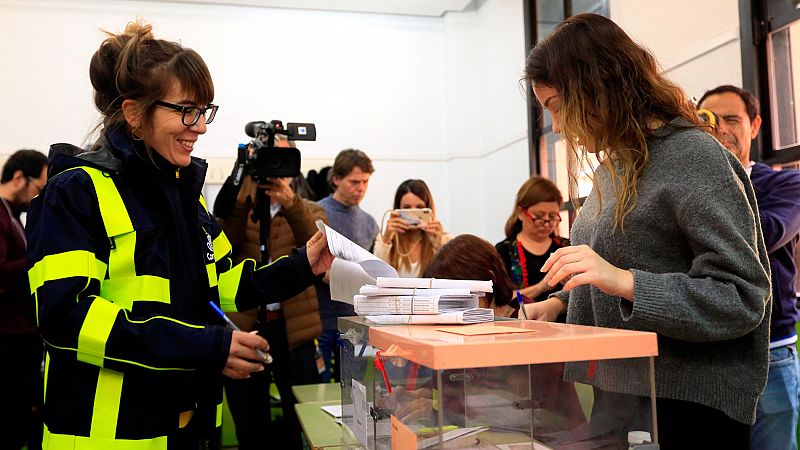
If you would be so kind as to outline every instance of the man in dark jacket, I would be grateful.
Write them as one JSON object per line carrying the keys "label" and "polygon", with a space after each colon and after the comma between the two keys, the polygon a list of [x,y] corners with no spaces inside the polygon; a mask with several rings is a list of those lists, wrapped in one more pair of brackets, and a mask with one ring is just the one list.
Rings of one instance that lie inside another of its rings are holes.
{"label": "man in dark jacket", "polygon": [[47,180],[47,160],[44,154],[34,150],[19,150],[10,156],[3,168],[0,180],[0,199],[4,205],[0,209],[0,359],[3,363],[3,368],[0,372],[0,385],[3,390],[3,405],[0,410],[0,448],[18,449],[27,443],[29,449],[41,448],[41,420],[38,413],[41,401],[41,378],[42,344],[36,327],[34,305],[30,298],[27,273],[26,238],[19,214],[27,209],[31,200],[40,193]]}
{"label": "man in dark jacket", "polygon": [[797,449],[796,435],[800,389],[795,325],[798,319],[796,285],[797,271],[794,256],[800,230],[800,172],[788,169],[776,171],[763,163],[755,163],[750,160],[751,142],[758,134],[761,123],[758,100],[748,92],[735,86],[722,85],[705,93],[699,103],[700,108],[708,109],[719,117],[719,127],[725,141],[749,173],[757,199],[761,224],[770,262],[773,300],[770,333],[770,358],[768,382],[758,402],[756,423],[751,429],[751,449]]}
{"label": "man in dark jacket", "polygon": [[[269,343],[274,361],[262,372],[252,374],[250,378],[242,380],[224,379],[227,399],[235,425],[239,450],[271,448],[302,448],[301,429],[294,408],[296,401],[290,387],[297,385],[318,383],[320,378],[315,359],[316,347],[314,341],[323,332],[316,292],[313,286],[284,303],[272,302],[256,310],[228,314],[243,331],[257,330]],[[261,214],[270,214],[270,230],[267,248],[270,262],[291,253],[293,248],[303,246],[316,231],[315,220],[327,221],[323,208],[317,204],[304,198],[305,192],[290,178],[273,178],[258,186],[250,175],[244,175],[236,198],[226,198],[221,192],[215,203],[216,219],[230,240],[232,247],[232,257],[236,263],[247,258],[262,261]],[[279,426],[272,425],[269,388],[274,380],[280,394],[284,425]],[[285,139],[283,135],[276,135],[275,147],[294,147],[294,143]],[[264,191],[269,204],[258,205],[258,189]],[[220,212],[229,210],[230,214],[220,217]]]}

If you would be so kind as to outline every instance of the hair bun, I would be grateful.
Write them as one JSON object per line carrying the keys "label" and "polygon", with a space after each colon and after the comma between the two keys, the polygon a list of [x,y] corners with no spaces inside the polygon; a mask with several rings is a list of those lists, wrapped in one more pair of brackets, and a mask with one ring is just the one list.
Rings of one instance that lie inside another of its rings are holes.
{"label": "hair bun", "polygon": [[129,22],[124,30],[123,35],[130,38],[147,39],[153,39],[152,26],[141,21],[140,19],[135,22]]}

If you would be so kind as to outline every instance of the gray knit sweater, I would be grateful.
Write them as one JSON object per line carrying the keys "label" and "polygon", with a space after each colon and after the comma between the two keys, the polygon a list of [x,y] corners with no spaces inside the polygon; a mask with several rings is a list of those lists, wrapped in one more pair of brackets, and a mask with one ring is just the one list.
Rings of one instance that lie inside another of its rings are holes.
{"label": "gray knit sweater", "polygon": [[[602,211],[594,190],[588,198],[572,228],[572,245],[586,244],[615,267],[631,270],[634,276],[634,302],[610,296],[592,286],[582,286],[557,295],[568,305],[568,323],[654,332],[658,334],[659,355],[655,366],[657,396],[700,403],[722,411],[731,418],[749,424],[754,422],[757,399],[766,382],[768,365],[769,319],[771,308],[769,263],[761,231],[753,188],[745,171],[733,155],[705,132],[695,129],[677,128],[667,125],[658,130],[648,141],[650,159],[639,182],[636,208],[624,221],[624,231],[614,231],[615,196],[607,173],[599,169],[596,174],[602,194]],[[587,371],[578,364],[571,367],[566,375],[572,379],[581,379],[609,390],[641,395],[649,394],[649,385],[641,379],[632,380],[631,366],[623,361],[601,362],[592,380],[586,380]]]}

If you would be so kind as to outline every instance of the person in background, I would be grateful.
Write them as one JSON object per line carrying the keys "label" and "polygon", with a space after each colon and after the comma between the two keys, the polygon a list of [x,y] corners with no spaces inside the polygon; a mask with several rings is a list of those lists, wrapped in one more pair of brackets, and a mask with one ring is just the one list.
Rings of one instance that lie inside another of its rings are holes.
{"label": "person in background", "polygon": [[[549,286],[565,283],[562,290],[545,300],[524,306],[529,318],[551,321],[566,310],[569,323],[658,333],[658,357],[654,361],[658,435],[662,450],[693,448],[748,449],[750,425],[755,421],[757,400],[767,380],[770,311],[771,307],[769,261],[757,214],[756,196],[741,163],[712,136],[683,90],[665,78],[652,54],[637,44],[610,19],[594,14],[580,14],[564,20],[529,52],[524,75],[541,105],[553,114],[553,132],[560,133],[571,150],[595,154],[600,162],[593,175],[593,188],[571,229],[571,246],[556,250],[543,266]],[[608,360],[589,372],[584,364],[567,364],[565,378],[596,385],[593,412],[618,421],[610,435],[626,443],[627,431],[640,429],[642,419],[648,416],[650,383],[640,382],[648,371],[646,363],[624,369],[620,361]],[[621,404],[630,404],[627,417],[622,417]]]}
{"label": "person in background", "polygon": [[19,150],[11,155],[4,164],[0,181],[0,199],[3,205],[0,209],[0,358],[4,366],[0,373],[0,386],[3,390],[3,400],[0,409],[0,448],[17,450],[26,445],[29,450],[41,449],[42,425],[40,413],[42,380],[41,367],[43,352],[42,343],[36,325],[35,305],[30,298],[30,287],[27,274],[26,238],[20,216],[28,207],[33,198],[40,194],[47,181],[47,159],[44,154],[34,150]]}
{"label": "person in background", "polygon": [[766,164],[751,162],[751,143],[758,135],[761,124],[758,101],[751,93],[732,85],[723,85],[706,92],[699,102],[699,107],[709,110],[717,115],[722,138],[748,172],[756,195],[759,217],[769,257],[772,281],[772,311],[770,327],[769,368],[767,385],[759,398],[756,419],[750,433],[750,443],[752,449],[797,449],[798,406],[800,394],[798,357],[796,348],[797,336],[795,326],[798,319],[797,298],[795,289],[797,273],[794,257],[800,232],[800,171],[788,169],[776,171]]}
{"label": "person in background", "polygon": [[90,60],[89,75],[94,91],[94,101],[103,118],[101,135],[91,151],[74,156],[75,146],[55,143],[46,189],[32,202],[28,215],[28,255],[30,286],[38,311],[38,324],[46,347],[43,448],[195,450],[218,441],[222,404],[221,376],[244,378],[263,369],[269,358],[267,341],[254,334],[228,329],[215,307],[230,311],[249,310],[269,301],[284,301],[303,291],[327,271],[333,258],[321,233],[311,238],[304,248],[267,266],[248,259],[234,266],[228,240],[208,211],[201,193],[207,168],[205,161],[192,157],[194,147],[216,115],[213,81],[205,63],[196,52],[177,43],[155,38],[149,25],[131,22],[122,34],[109,34]]}
{"label": "person in background", "polygon": [[[379,229],[378,225],[374,218],[359,207],[367,191],[370,178],[374,170],[371,159],[363,152],[355,149],[345,149],[338,154],[329,173],[334,192],[318,202],[324,209],[330,225],[333,229],[365,249],[372,251]],[[321,282],[316,285],[323,328],[322,334],[318,340],[319,347],[324,363],[325,369],[322,374],[322,382],[328,382],[332,379],[339,380],[338,348],[338,317],[355,316],[354,306],[346,303],[331,300],[329,284]]]}
{"label": "person in background", "polygon": [[435,278],[481,280],[491,280],[493,284],[493,292],[487,294],[480,299],[480,307],[493,309],[496,317],[509,317],[517,310],[518,304],[514,297],[515,287],[505,270],[502,261],[490,243],[474,235],[464,234],[454,238],[444,245],[436,255],[430,261],[422,275],[426,278]]}
{"label": "person in background", "polygon": [[[375,242],[374,254],[385,261],[397,270],[400,277],[419,277],[435,253],[453,237],[446,233],[440,221],[436,219],[436,212],[432,195],[427,185],[423,180],[415,179],[409,179],[400,184],[396,192],[392,211],[386,225],[386,229]],[[397,209],[422,209],[427,208],[431,210],[431,220],[426,223],[410,223],[408,218],[402,218]]]}
{"label": "person in background", "polygon": [[509,274],[520,293],[528,302],[543,300],[556,289],[547,284],[540,269],[549,256],[558,249],[569,245],[569,240],[558,235],[557,228],[561,220],[560,212],[562,201],[562,195],[554,183],[542,177],[534,176],[523,183],[517,193],[514,209],[506,223],[505,230],[506,239],[496,244],[495,248],[500,255]]}
{"label": "person in background", "polygon": [[[225,387],[228,403],[235,426],[239,450],[263,449],[274,445],[283,448],[302,448],[301,429],[294,408],[296,401],[291,389],[292,385],[312,384],[320,382],[315,359],[316,348],[314,341],[321,333],[322,329],[315,287],[310,287],[298,295],[282,303],[271,303],[254,310],[228,314],[243,331],[255,330],[269,342],[273,362],[264,371],[252,374],[249,378],[241,380],[225,378]],[[234,201],[230,216],[216,218],[222,229],[229,238],[232,246],[232,258],[235,264],[247,259],[268,263],[291,253],[292,249],[305,244],[316,232],[315,220],[327,221],[322,207],[304,198],[294,187],[296,178],[272,178],[257,186],[251,175],[245,175],[236,199],[216,199],[214,212],[230,210],[219,201]],[[270,261],[261,261],[260,214],[271,214],[268,246]],[[283,425],[273,424],[271,418],[270,384],[274,381],[277,386],[281,401]],[[270,200],[269,208],[257,204],[257,189],[263,189]],[[294,143],[282,135],[275,135],[275,147],[294,147]]]}

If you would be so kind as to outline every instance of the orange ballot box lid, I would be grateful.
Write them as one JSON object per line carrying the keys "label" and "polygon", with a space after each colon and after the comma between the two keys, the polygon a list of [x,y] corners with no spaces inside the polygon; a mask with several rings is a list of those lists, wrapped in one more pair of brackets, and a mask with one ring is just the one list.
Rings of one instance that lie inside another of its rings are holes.
{"label": "orange ballot box lid", "polygon": [[523,320],[456,326],[428,325],[412,325],[377,327],[369,327],[369,344],[382,350],[381,356],[398,356],[433,369],[451,369],[553,363],[557,362],[582,361],[658,356],[656,333]]}

